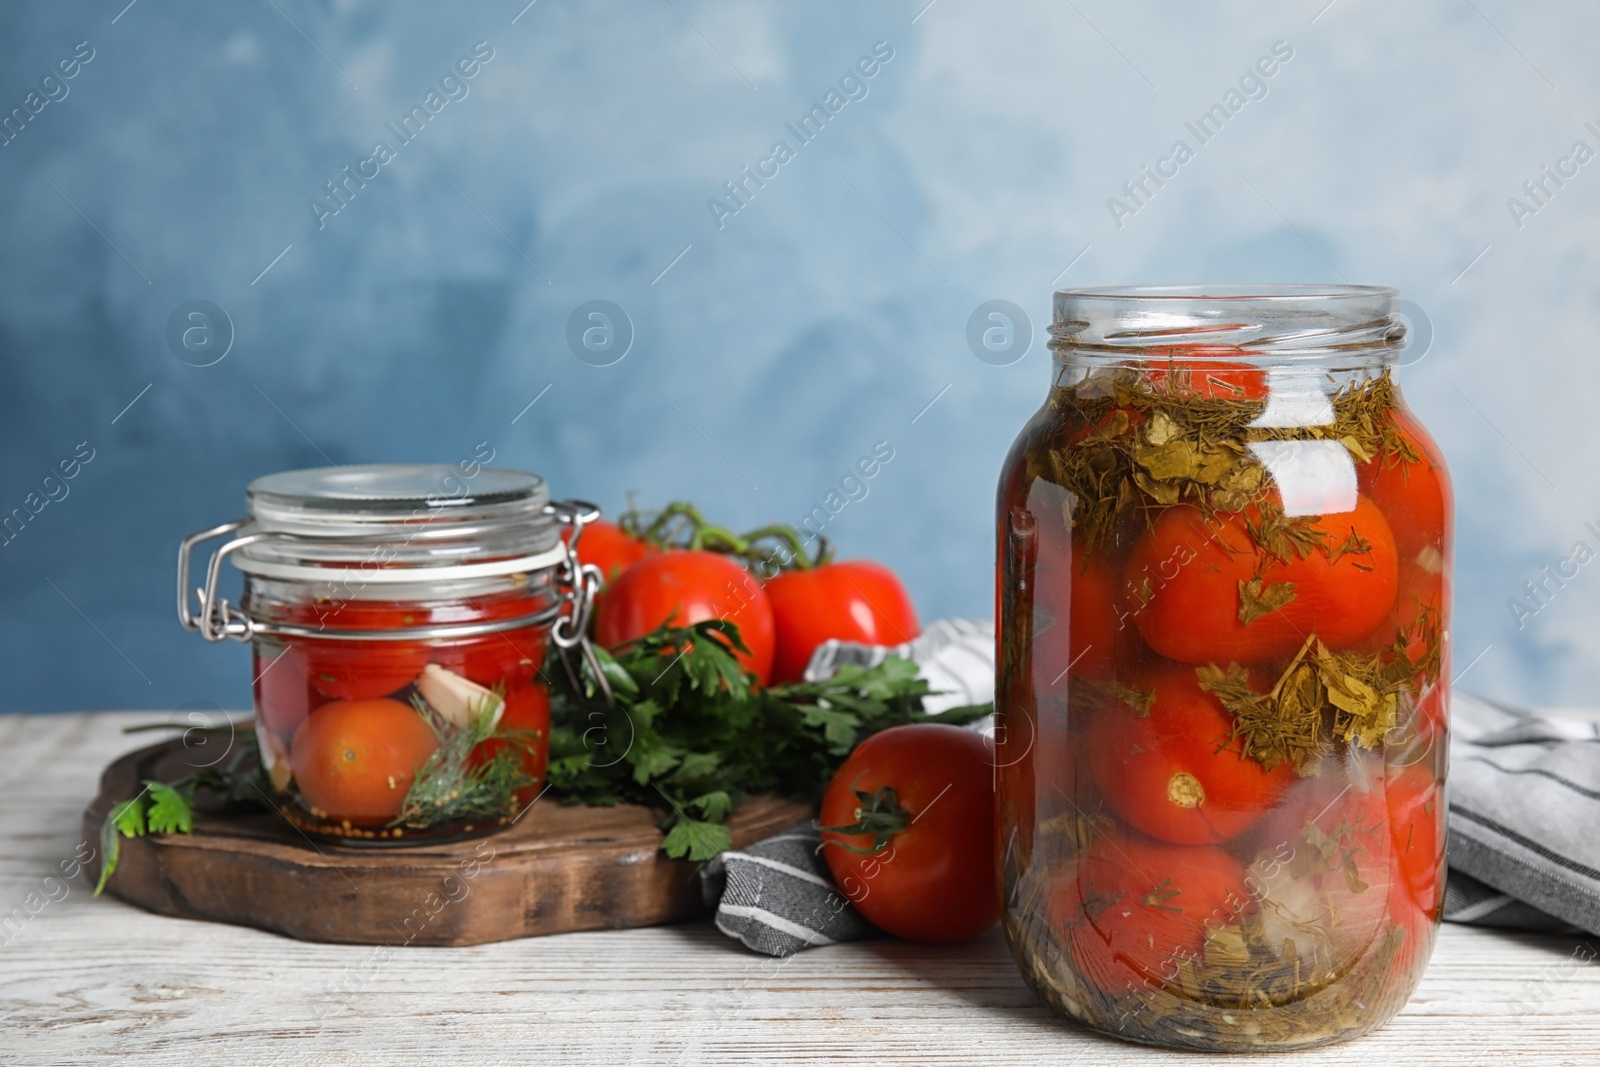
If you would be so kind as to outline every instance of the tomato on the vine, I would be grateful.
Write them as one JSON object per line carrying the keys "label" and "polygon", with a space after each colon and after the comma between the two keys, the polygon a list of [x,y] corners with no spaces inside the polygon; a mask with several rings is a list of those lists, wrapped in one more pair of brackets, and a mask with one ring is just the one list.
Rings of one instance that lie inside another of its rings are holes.
{"label": "tomato on the vine", "polygon": [[1177,978],[1182,963],[1201,961],[1209,929],[1232,924],[1254,905],[1240,863],[1215,846],[1175,846],[1112,830],[1097,840],[1079,861],[1074,875],[1060,877],[1047,905],[1051,923],[1064,934],[1079,971],[1109,996],[1122,996],[1160,987]]}
{"label": "tomato on the vine", "polygon": [[1134,547],[1124,574],[1129,588],[1141,589],[1141,598],[1131,606],[1137,627],[1150,647],[1166,658],[1188,663],[1260,663],[1293,654],[1313,632],[1332,648],[1349,644],[1376,630],[1395,603],[1398,579],[1395,541],[1380,510],[1363,495],[1349,512],[1289,519],[1295,537],[1316,543],[1297,548],[1280,528],[1278,555],[1269,555],[1250,533],[1253,525],[1264,538],[1267,521],[1254,506],[1241,513],[1219,513],[1209,521],[1200,509],[1187,504],[1167,508]]}
{"label": "tomato on the vine", "polygon": [[1154,837],[1177,844],[1206,844],[1226,841],[1245,831],[1268,811],[1295,777],[1291,764],[1281,763],[1270,772],[1232,740],[1233,721],[1216,697],[1200,688],[1193,669],[1168,668],[1136,681],[1131,687],[1151,695],[1148,711],[1109,697],[1093,710],[1085,742],[1094,779],[1107,804],[1130,825]]}
{"label": "tomato on the vine", "polygon": [[746,570],[727,556],[707,551],[679,551],[642,558],[612,582],[600,597],[596,610],[595,639],[607,649],[648,634],[666,622],[681,627],[708,620],[725,619],[735,624],[748,652],[737,654],[741,663],[763,683],[769,681],[774,655],[774,624],[772,607],[763,588]]}
{"label": "tomato on the vine", "polygon": [[914,724],[889,728],[863,740],[829,782],[820,810],[824,856],[839,888],[871,923],[900,938],[933,943],[963,941],[986,931],[998,920],[1000,911],[994,869],[994,747],[977,732],[942,724]]}
{"label": "tomato on the vine", "polygon": [[[604,520],[596,520],[585,524],[576,550],[583,565],[593,564],[599,568],[605,581],[611,581],[633,564],[647,555],[657,554],[661,551],[657,546],[627,533],[617,524]],[[564,527],[561,536],[563,542],[571,542],[571,527]]]}
{"label": "tomato on the vine", "polygon": [[842,561],[780,573],[766,582],[764,588],[771,605],[775,624],[775,653],[771,675],[774,682],[799,681],[815,649],[830,638],[872,645],[900,645],[920,635],[920,628],[913,604],[900,580],[888,567],[869,561]]}
{"label": "tomato on the vine", "polygon": [[438,747],[438,739],[431,726],[414,708],[393,699],[339,700],[319,708],[296,729],[290,748],[290,763],[302,797],[319,814],[331,820],[347,820],[356,825],[378,825],[396,817],[419,768]]}

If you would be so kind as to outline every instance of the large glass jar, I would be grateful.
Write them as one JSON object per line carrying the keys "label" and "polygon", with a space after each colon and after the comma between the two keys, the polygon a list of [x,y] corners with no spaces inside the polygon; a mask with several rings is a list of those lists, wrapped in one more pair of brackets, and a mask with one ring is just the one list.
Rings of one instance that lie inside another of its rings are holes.
{"label": "large glass jar", "polygon": [[[575,556],[576,535],[593,509],[550,502],[544,481],[535,475],[472,463],[456,467],[383,465],[287,471],[259,478],[247,488],[247,518],[190,536],[179,555],[179,613],[185,625],[213,641],[229,637],[253,644],[254,732],[259,760],[279,812],[304,832],[349,844],[402,844],[487,832],[510,823],[538,795],[549,755],[549,693],[540,675],[552,636],[569,647],[579,644],[598,573],[586,574]],[[194,612],[188,583],[189,555],[202,540],[232,534],[212,555]],[[219,571],[226,557],[243,573],[243,592],[237,609],[218,594]]]}
{"label": "large glass jar", "polygon": [[1000,861],[1006,933],[1026,978],[1045,1001],[1091,1028],[1139,1042],[1204,1050],[1291,1049],[1347,1039],[1380,1026],[1403,1006],[1421,978],[1442,907],[1452,496],[1438,449],[1402,401],[1392,372],[1405,335],[1393,289],[1357,286],[1075,289],[1054,294],[1051,393],[1012,447],[999,486],[997,741]]}

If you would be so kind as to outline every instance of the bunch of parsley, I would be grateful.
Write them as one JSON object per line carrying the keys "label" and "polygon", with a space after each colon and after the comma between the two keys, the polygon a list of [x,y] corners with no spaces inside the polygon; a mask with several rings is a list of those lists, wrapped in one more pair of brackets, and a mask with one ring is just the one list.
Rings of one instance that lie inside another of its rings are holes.
{"label": "bunch of parsley", "polygon": [[965,707],[930,716],[922,708],[930,689],[910,661],[893,655],[874,668],[845,665],[827,682],[760,686],[743,669],[733,652],[746,650],[733,623],[712,619],[686,628],[664,627],[615,651],[593,650],[614,698],[607,704],[592,667],[583,664],[576,679],[560,667],[544,672],[552,683],[551,754],[547,779],[553,795],[565,803],[599,805],[634,803],[656,808],[665,837],[661,846],[669,856],[703,861],[732,846],[726,818],[747,795],[768,792],[804,799],[816,798],[859,739],[890,726],[925,721],[965,723],[990,712],[990,705]]}

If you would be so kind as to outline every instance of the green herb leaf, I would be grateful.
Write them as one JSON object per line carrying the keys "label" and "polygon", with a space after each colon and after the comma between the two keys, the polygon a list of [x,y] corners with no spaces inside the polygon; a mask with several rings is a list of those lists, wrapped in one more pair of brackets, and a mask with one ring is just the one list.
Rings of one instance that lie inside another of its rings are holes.
{"label": "green herb leaf", "polygon": [[686,858],[698,862],[708,860],[732,847],[731,834],[728,828],[719,821],[699,821],[680,817],[673,823],[663,839],[662,848],[670,858]]}
{"label": "green herb leaf", "polygon": [[734,808],[734,801],[728,792],[717,790],[692,799],[689,806],[698,811],[706,822],[722,823]]}
{"label": "green herb leaf", "polygon": [[120,854],[120,840],[122,836],[141,836],[145,831],[145,799],[142,793],[138,798],[118,803],[111,809],[101,827],[100,836],[102,866],[93,895],[100,896],[118,865]]}
{"label": "green herb leaf", "polygon": [[992,712],[991,705],[954,709],[933,717],[924,712],[921,701],[931,691],[911,661],[891,656],[875,667],[843,666],[829,682],[758,686],[733,653],[744,646],[734,623],[711,619],[688,627],[664,627],[614,650],[600,662],[609,679],[618,671],[628,682],[612,684],[616,704],[609,706],[595,696],[593,668],[584,662],[576,688],[562,671],[553,671],[551,750],[548,778],[553,795],[565,803],[648,805],[662,813],[663,847],[670,856],[703,860],[730,846],[725,821],[747,794],[769,792],[804,799],[816,798],[857,741],[888,726],[925,721],[964,723]]}
{"label": "green herb leaf", "polygon": [[143,835],[146,831],[146,811],[147,803],[143,794],[132,800],[120,802],[112,808],[107,821],[124,836],[132,837]]}
{"label": "green herb leaf", "polygon": [[190,797],[172,787],[156,781],[146,781],[150,804],[146,817],[148,832],[155,833],[192,832],[193,814]]}
{"label": "green herb leaf", "polygon": [[[193,828],[193,806],[196,793],[202,789],[209,790],[222,805],[229,807],[260,807],[262,781],[252,745],[241,745],[219,766],[206,767],[169,784],[147,779],[138,797],[117,803],[109,811],[100,831],[102,867],[93,895],[101,895],[118,866],[121,838],[143,836],[147,833],[191,833]],[[147,729],[184,729],[176,724],[158,724],[131,728],[126,732],[140,732]]]}
{"label": "green herb leaf", "polygon": [[638,688],[633,679],[611,654],[601,647],[595,646],[593,650],[601,667],[605,678],[612,688],[630,694],[638,693]]}

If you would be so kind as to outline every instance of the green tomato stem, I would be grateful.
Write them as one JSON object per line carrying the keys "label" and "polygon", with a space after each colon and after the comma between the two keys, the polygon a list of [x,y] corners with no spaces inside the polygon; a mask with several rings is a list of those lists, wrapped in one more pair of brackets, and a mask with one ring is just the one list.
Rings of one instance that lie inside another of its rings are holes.
{"label": "green tomato stem", "polygon": [[893,788],[885,785],[871,794],[856,788],[858,779],[851,784],[851,790],[857,798],[856,822],[845,826],[824,826],[819,823],[814,824],[819,831],[853,837],[868,834],[874,836],[871,848],[865,848],[842,841],[824,841],[824,845],[833,845],[861,855],[875,855],[883,850],[895,836],[908,828],[914,820],[914,816],[902,807]]}

